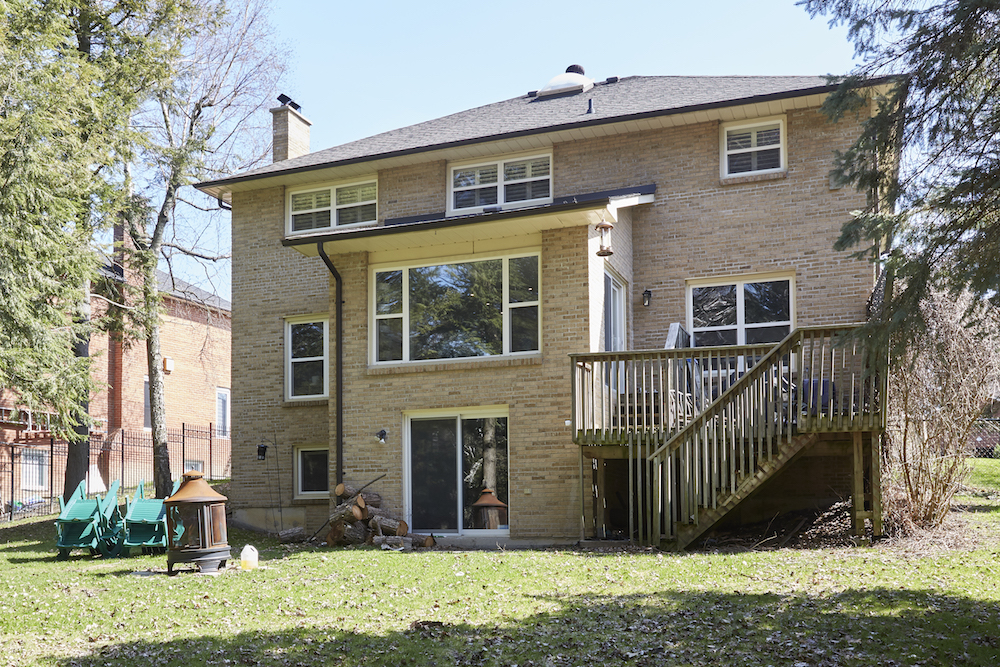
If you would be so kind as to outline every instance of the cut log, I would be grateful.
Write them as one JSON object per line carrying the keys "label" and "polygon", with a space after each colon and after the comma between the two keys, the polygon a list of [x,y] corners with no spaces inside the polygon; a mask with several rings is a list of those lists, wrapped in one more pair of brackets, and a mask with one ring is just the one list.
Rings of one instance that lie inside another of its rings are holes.
{"label": "cut log", "polygon": [[342,522],[352,523],[356,521],[363,521],[368,518],[367,508],[358,505],[353,501],[342,503],[335,508],[330,515],[329,519],[331,524]]}
{"label": "cut log", "polygon": [[345,524],[342,542],[349,544],[364,544],[369,538],[369,532],[363,522],[356,522],[358,523]]}
{"label": "cut log", "polygon": [[435,546],[436,542],[432,535],[419,535],[410,533],[405,537],[411,539],[414,547],[421,548],[427,548]]}
{"label": "cut log", "polygon": [[374,531],[383,535],[396,536],[404,536],[408,534],[409,528],[406,522],[383,516],[378,515],[370,517],[369,526]]}
{"label": "cut log", "polygon": [[372,507],[367,507],[368,515],[369,518],[376,517],[382,517],[390,519],[396,519],[396,514],[389,510],[380,507],[376,508]]}
{"label": "cut log", "polygon": [[372,538],[372,544],[376,546],[385,546],[391,548],[400,548],[404,551],[411,551],[413,547],[413,542],[411,538],[403,536],[376,536]]}
{"label": "cut log", "polygon": [[280,543],[286,543],[303,542],[306,538],[306,534],[304,528],[300,527],[295,527],[278,532],[278,538]]}
{"label": "cut log", "polygon": [[328,546],[333,546],[340,543],[343,539],[344,535],[344,521],[338,521],[331,524],[331,528],[326,539]]}
{"label": "cut log", "polygon": [[381,507],[382,499],[379,493],[371,491],[363,491],[347,484],[341,483],[336,486],[335,491],[337,496],[347,499],[362,495],[367,505],[373,507]]}

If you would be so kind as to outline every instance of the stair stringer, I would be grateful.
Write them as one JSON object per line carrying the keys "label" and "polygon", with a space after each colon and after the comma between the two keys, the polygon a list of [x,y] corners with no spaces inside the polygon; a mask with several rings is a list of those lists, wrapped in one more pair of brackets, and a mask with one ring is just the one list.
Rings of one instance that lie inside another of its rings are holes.
{"label": "stair stringer", "polygon": [[818,439],[818,434],[814,433],[798,434],[788,440],[781,440],[778,451],[773,457],[762,459],[758,464],[754,473],[741,480],[735,491],[720,498],[716,507],[700,507],[696,523],[676,524],[676,539],[673,547],[678,550],[683,550],[721,520],[754,492],[781,470]]}

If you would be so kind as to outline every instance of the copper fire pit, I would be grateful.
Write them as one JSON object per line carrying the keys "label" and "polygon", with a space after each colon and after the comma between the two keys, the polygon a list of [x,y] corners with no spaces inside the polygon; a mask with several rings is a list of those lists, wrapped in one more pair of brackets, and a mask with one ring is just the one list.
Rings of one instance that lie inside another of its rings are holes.
{"label": "copper fire pit", "polygon": [[185,473],[178,491],[163,501],[166,509],[168,543],[167,566],[168,574],[174,574],[173,568],[176,563],[194,563],[201,573],[214,573],[225,566],[226,561],[231,555],[227,539],[227,530],[225,506],[226,497],[213,490],[203,478],[202,473],[190,470]]}

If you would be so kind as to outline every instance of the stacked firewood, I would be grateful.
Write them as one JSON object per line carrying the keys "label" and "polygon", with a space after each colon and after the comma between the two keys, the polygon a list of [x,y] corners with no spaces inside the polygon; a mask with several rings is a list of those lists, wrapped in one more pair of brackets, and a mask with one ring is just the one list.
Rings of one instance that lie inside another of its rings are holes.
{"label": "stacked firewood", "polygon": [[337,485],[335,491],[340,502],[330,515],[329,522],[331,527],[326,540],[328,546],[368,544],[407,551],[417,548],[434,546],[435,542],[433,536],[415,535],[410,533],[408,524],[382,508],[382,498],[378,493],[362,489],[358,489],[343,483]]}

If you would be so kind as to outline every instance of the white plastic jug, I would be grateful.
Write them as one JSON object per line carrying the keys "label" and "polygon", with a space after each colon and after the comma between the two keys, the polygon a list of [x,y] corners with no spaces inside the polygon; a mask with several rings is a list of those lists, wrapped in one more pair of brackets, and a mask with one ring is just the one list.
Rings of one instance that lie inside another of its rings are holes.
{"label": "white plastic jug", "polygon": [[255,547],[249,545],[245,545],[241,552],[241,570],[250,570],[258,568],[258,552]]}

